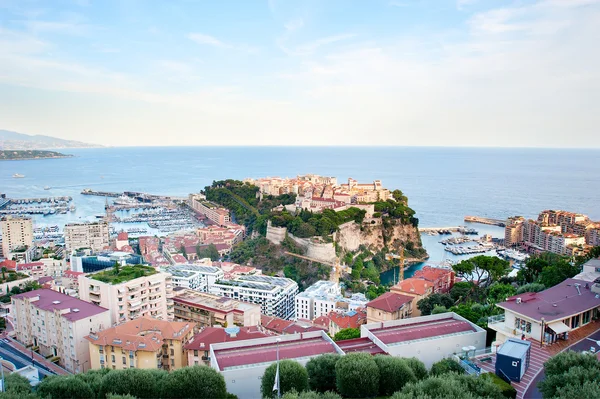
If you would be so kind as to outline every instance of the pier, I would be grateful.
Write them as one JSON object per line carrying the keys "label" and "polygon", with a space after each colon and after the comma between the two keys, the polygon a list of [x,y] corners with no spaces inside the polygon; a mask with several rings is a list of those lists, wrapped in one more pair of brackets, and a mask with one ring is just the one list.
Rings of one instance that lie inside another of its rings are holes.
{"label": "pier", "polygon": [[99,196],[108,197],[119,197],[123,194],[121,193],[111,192],[97,191],[91,190],[93,189],[86,188],[80,193],[83,195]]}
{"label": "pier", "polygon": [[506,226],[506,220],[496,219],[492,218],[488,218],[476,216],[465,216],[464,221],[467,222],[484,224],[497,226],[504,227]]}
{"label": "pier", "polygon": [[464,226],[455,226],[451,227],[429,227],[419,228],[419,232],[429,235],[445,235],[450,234],[456,232],[466,235],[476,235],[479,233],[474,229],[468,228]]}

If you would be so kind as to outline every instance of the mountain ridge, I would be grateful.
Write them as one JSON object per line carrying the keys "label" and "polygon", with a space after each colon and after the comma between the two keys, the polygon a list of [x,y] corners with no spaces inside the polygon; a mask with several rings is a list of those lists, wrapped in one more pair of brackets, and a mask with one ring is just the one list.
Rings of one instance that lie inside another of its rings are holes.
{"label": "mountain ridge", "polygon": [[95,148],[102,147],[104,146],[71,140],[62,139],[46,135],[32,135],[6,130],[0,129],[0,149],[7,150],[39,150],[50,149],[73,148]]}

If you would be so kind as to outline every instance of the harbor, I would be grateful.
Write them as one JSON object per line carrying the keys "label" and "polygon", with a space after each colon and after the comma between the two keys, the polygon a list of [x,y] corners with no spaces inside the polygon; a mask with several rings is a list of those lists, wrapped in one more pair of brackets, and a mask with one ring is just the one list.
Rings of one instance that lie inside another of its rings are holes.
{"label": "harbor", "polygon": [[59,196],[57,197],[21,198],[9,198],[3,197],[0,203],[0,215],[4,216],[8,215],[17,216],[26,216],[39,215],[46,216],[58,214],[64,214],[75,211],[75,207],[70,196]]}

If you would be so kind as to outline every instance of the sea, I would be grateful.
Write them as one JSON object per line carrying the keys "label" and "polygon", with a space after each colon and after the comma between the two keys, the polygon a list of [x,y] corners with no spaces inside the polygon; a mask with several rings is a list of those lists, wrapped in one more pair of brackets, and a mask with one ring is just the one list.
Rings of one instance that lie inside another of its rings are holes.
{"label": "sea", "polygon": [[[61,152],[74,155],[70,158],[0,162],[0,192],[11,198],[73,196],[76,211],[63,215],[35,216],[35,226],[63,225],[68,222],[90,220],[104,212],[105,198],[80,195],[81,191],[86,188],[102,191],[134,191],[182,197],[201,190],[215,180],[270,176],[289,177],[309,173],[337,177],[340,183],[352,177],[363,183],[378,179],[389,189],[400,189],[409,199],[409,205],[415,210],[421,227],[467,226],[494,237],[503,237],[503,227],[464,223],[465,214],[502,219],[515,215],[534,217],[543,209],[562,209],[587,214],[592,220],[600,220],[600,149],[470,148],[406,147],[231,147],[121,147],[82,149],[66,149]],[[449,236],[430,236],[423,234],[422,241],[430,256],[428,263],[434,265],[447,259],[458,260],[467,258],[446,253],[439,241]],[[382,274],[382,282],[391,282],[394,271]],[[424,264],[418,264],[405,271],[407,278]],[[25,178],[13,178],[14,173],[23,174]]]}

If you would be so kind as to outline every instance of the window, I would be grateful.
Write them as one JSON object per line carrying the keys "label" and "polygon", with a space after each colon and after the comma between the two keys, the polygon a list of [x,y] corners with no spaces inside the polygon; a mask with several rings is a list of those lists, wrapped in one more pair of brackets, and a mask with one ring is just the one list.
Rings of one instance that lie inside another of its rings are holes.
{"label": "window", "polygon": [[122,361],[123,365],[126,365],[126,357],[122,357]]}
{"label": "window", "polygon": [[531,322],[529,322],[523,319],[517,318],[515,318],[514,328],[521,331],[522,332],[530,334],[531,332]]}
{"label": "window", "polygon": [[170,355],[173,356],[174,356],[174,349],[171,349],[170,351]]}
{"label": "window", "polygon": [[588,324],[590,321],[590,317],[591,311],[586,311],[588,312],[583,313],[582,319],[583,318],[582,324]]}
{"label": "window", "polygon": [[115,361],[115,355],[112,355],[111,357],[113,364]]}
{"label": "window", "polygon": [[574,328],[572,329],[579,327],[580,319],[579,315],[572,317],[571,328]]}
{"label": "window", "polygon": [[174,367],[175,366],[174,362],[174,358],[173,360],[172,358],[170,363],[172,364],[170,365]]}
{"label": "window", "polygon": [[99,346],[99,352],[100,354],[104,353],[103,346]]}

